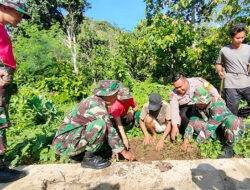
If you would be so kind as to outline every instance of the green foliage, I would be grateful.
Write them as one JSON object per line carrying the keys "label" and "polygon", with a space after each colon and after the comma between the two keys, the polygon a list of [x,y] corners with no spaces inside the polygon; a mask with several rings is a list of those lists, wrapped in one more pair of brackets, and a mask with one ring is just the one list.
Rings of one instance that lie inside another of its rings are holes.
{"label": "green foliage", "polygon": [[250,158],[250,129],[248,128],[245,133],[243,137],[244,138],[239,139],[241,140],[235,144],[233,149],[234,149],[235,154],[241,156],[248,158]]}
{"label": "green foliage", "polygon": [[126,34],[120,38],[120,52],[125,59],[132,77],[139,80],[144,80],[147,78],[151,77],[156,81],[167,82],[171,81],[173,74],[182,70],[188,74],[196,72],[198,75],[202,74],[196,71],[198,67],[200,71],[204,71],[204,67],[211,67],[211,58],[208,66],[205,62],[205,64],[201,61],[203,49],[197,45],[200,40],[198,37],[198,32],[202,31],[199,30],[192,25],[179,20],[175,20],[171,18],[164,17],[163,15],[159,14],[152,19],[152,24],[148,27],[144,21],[138,26],[136,31],[132,35]]}
{"label": "green foliage", "polygon": [[63,43],[63,35],[62,31],[58,27],[58,25],[54,25],[50,30],[39,30],[36,25],[29,26],[27,23],[22,25],[23,34],[16,37],[14,46],[15,50],[15,54],[17,58],[18,68],[15,78],[18,83],[24,84],[29,82],[31,83],[36,82],[43,79],[44,77],[49,78],[47,77],[58,76],[61,72],[61,67],[70,60],[69,51],[65,47]]}
{"label": "green foliage", "polygon": [[151,19],[156,15],[162,12],[169,16],[173,18],[179,18],[188,22],[196,23],[221,21],[225,22],[231,22],[232,20],[244,17],[246,18],[249,17],[249,7],[250,5],[248,0],[237,1],[231,0],[198,0],[200,1],[194,0],[144,0],[146,4],[146,17],[150,24]]}
{"label": "green foliage", "polygon": [[153,92],[158,93],[161,95],[163,100],[168,101],[169,101],[169,94],[172,89],[172,86],[169,85],[167,86],[155,83],[153,83],[149,81],[146,81],[142,82],[136,82],[134,83],[132,88],[133,96],[135,99],[137,103],[139,108],[143,108],[142,107],[147,101],[148,103],[148,98],[149,94]]}
{"label": "green foliage", "polygon": [[8,146],[9,150],[7,154],[9,160],[11,160],[12,165],[22,164],[43,163],[55,162],[56,158],[54,151],[50,148],[53,137],[54,137],[55,131],[58,126],[58,121],[52,124],[48,125],[39,125],[27,126],[21,129],[11,128],[8,131]]}
{"label": "green foliage", "polygon": [[35,113],[35,123],[41,124],[48,123],[57,115],[57,111],[52,102],[53,101],[43,99],[41,96],[34,96],[27,100],[28,111],[29,109]]}
{"label": "green foliage", "polygon": [[205,143],[198,144],[199,149],[202,157],[206,158],[210,158],[215,159],[221,154],[221,150],[222,146],[220,142],[220,141],[207,140],[207,141],[203,142]]}
{"label": "green foliage", "polygon": [[133,128],[126,133],[129,140],[130,139],[137,137],[143,137],[143,133],[141,129],[139,127],[135,127]]}
{"label": "green foliage", "polygon": [[28,86],[23,86],[19,88],[18,96],[12,96],[10,107],[10,116],[11,122],[13,127],[11,127],[7,130],[8,148],[7,156],[10,161],[12,165],[26,164],[37,163],[52,163],[58,160],[51,146],[52,140],[54,137],[55,133],[61,122],[64,116],[64,111],[71,108],[71,104],[62,105],[61,102],[52,102],[50,99],[50,94]]}
{"label": "green foliage", "polygon": [[66,1],[64,0],[50,0],[36,1],[30,0],[26,2],[28,2],[28,6],[31,13],[32,17],[30,22],[32,23],[40,26],[40,28],[44,28],[49,29],[51,26],[57,22],[63,27],[67,24],[70,17],[73,17],[73,22],[74,20],[76,24],[81,22],[83,18],[83,14],[82,13],[86,11],[90,4],[87,1],[83,0]]}
{"label": "green foliage", "polygon": [[79,47],[80,49],[81,55],[79,56],[81,61],[80,62],[84,63],[82,66],[83,73],[87,78],[90,83],[95,82],[101,79],[107,79],[114,78],[122,81],[125,80],[129,80],[130,76],[129,76],[127,67],[124,59],[118,52],[118,43],[116,39],[120,34],[120,30],[110,26],[108,23],[102,22],[94,22],[90,20],[85,20],[82,25],[81,32],[78,36]]}

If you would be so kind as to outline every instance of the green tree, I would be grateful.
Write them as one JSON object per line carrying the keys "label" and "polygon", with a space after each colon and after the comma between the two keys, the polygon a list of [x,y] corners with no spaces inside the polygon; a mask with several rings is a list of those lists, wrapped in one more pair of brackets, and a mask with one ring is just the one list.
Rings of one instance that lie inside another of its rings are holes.
{"label": "green tree", "polygon": [[78,53],[77,36],[80,30],[80,26],[84,18],[84,13],[90,5],[86,0],[55,0],[49,1],[29,1],[28,3],[31,10],[32,18],[31,22],[36,24],[46,29],[50,28],[55,22],[59,22],[61,26],[67,37],[64,41],[66,45],[69,49],[71,53],[71,60],[73,67],[74,73],[79,74],[78,64],[77,66]]}
{"label": "green tree", "polygon": [[245,18],[249,17],[250,11],[250,4],[248,0],[242,0],[238,1],[232,0],[178,0],[145,0],[146,4],[146,14],[148,19],[151,19],[155,15],[160,12],[162,12],[168,16],[175,18],[180,18],[186,21],[194,23],[206,22],[213,21],[213,22],[222,21],[227,23],[231,21],[240,17],[245,17]]}

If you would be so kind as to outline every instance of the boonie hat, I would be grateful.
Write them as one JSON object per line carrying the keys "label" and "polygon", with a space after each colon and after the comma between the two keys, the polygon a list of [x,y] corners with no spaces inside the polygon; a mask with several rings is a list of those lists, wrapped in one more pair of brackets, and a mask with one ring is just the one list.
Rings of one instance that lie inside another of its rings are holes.
{"label": "boonie hat", "polygon": [[0,4],[5,6],[10,7],[14,9],[20,13],[24,15],[23,16],[22,18],[25,19],[30,19],[31,17],[29,13],[28,12],[26,4],[26,1],[20,0],[0,0]]}
{"label": "boonie hat", "polygon": [[115,94],[117,91],[118,93],[119,87],[119,81],[115,80],[102,80],[98,82],[97,86],[94,90],[94,94],[97,96],[111,96]]}

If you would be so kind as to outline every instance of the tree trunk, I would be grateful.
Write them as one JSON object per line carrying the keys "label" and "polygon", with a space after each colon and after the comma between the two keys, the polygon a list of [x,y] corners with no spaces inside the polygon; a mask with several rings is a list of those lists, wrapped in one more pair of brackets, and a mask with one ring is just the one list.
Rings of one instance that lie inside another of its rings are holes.
{"label": "tree trunk", "polygon": [[78,74],[79,72],[77,64],[77,46],[75,34],[73,31],[71,26],[69,26],[67,30],[67,43],[66,43],[68,48],[70,49],[71,55],[71,59],[73,66],[74,69],[73,70],[74,73]]}

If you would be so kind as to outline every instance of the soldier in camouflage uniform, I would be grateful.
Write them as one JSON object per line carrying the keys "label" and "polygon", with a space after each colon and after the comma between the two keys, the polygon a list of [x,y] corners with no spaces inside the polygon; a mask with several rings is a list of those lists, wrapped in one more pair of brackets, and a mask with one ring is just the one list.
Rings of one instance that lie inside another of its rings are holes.
{"label": "soldier in camouflage uniform", "polygon": [[108,113],[107,108],[108,106],[112,105],[117,98],[117,93],[119,89],[119,85],[118,81],[114,80],[104,80],[100,81],[97,87],[94,91],[94,95],[82,100],[76,107],[69,115],[65,117],[63,123],[57,132],[53,141],[53,144],[58,155],[66,155],[71,157],[74,156],[79,155],[84,152],[85,152],[82,163],[82,167],[89,167],[99,169],[107,167],[112,163],[95,154],[100,148],[106,140],[112,149],[113,153],[117,154],[120,153],[128,160],[133,160],[134,158],[132,153],[124,149],[124,145],[121,139],[116,130],[112,124],[110,116]]}
{"label": "soldier in camouflage uniform", "polygon": [[5,28],[5,25],[9,24],[15,27],[22,19],[26,19],[31,18],[27,12],[25,4],[17,0],[0,0],[0,182],[2,183],[14,181],[26,175],[25,172],[17,171],[18,170],[9,169],[6,165],[4,160],[4,156],[6,151],[6,143],[5,130],[9,127],[8,106],[8,101],[10,100],[11,92],[16,89],[11,88],[16,85],[11,84],[12,82],[13,75],[15,71],[16,67],[16,62],[13,54],[12,45],[9,35]]}
{"label": "soldier in camouflage uniform", "polygon": [[232,114],[226,106],[225,102],[221,99],[217,99],[209,95],[208,91],[203,87],[200,87],[195,90],[192,100],[198,110],[199,116],[195,116],[191,117],[187,127],[185,130],[184,139],[182,146],[183,149],[186,150],[189,144],[189,139],[192,138],[193,134],[196,133],[197,137],[196,139],[198,143],[202,143],[205,140],[209,138],[215,139],[217,138],[216,133],[217,128],[221,127],[224,135],[224,140],[226,141],[225,152],[225,157],[232,157],[233,155],[232,147],[233,143],[237,142],[244,132],[245,126],[242,119]]}

